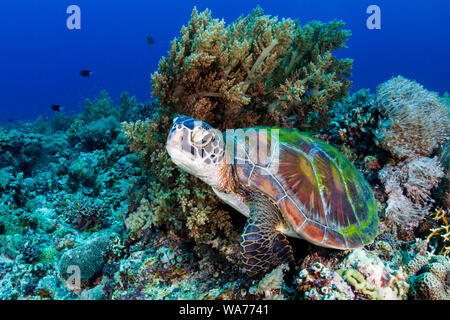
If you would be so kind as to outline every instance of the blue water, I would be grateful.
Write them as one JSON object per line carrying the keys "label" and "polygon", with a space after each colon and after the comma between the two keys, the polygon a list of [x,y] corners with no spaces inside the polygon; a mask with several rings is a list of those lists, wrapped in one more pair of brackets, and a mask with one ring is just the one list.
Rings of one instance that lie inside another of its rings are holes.
{"label": "blue water", "polygon": [[[267,14],[282,17],[298,18],[302,24],[315,20],[329,21],[336,18],[344,20],[353,34],[348,44],[349,48],[340,50],[336,54],[341,57],[354,58],[353,78],[353,91],[362,88],[370,88],[373,93],[377,85],[398,74],[416,80],[430,90],[442,93],[450,89],[450,28],[447,21],[450,10],[450,0],[413,1],[403,0],[368,1],[364,0],[307,0],[247,1],[237,0],[215,1],[160,1],[138,0],[117,1],[103,0],[39,0],[0,0],[0,122],[6,122],[7,118],[33,120],[41,113],[51,114],[50,105],[59,104],[69,112],[81,106],[85,98],[92,98],[102,89],[106,89],[116,102],[122,91],[127,91],[142,102],[150,99],[150,76],[157,68],[160,57],[166,54],[171,40],[178,35],[182,25],[188,22],[194,4],[201,11],[207,8],[212,10],[213,18],[223,18],[228,24],[243,14],[247,16],[258,3]],[[68,30],[66,26],[66,7],[76,3],[81,9],[81,30]],[[376,3],[381,9],[381,30],[368,30],[366,26],[366,7]],[[79,77],[80,69],[88,69],[94,72],[91,78]],[[151,35],[156,43],[152,46],[148,46],[146,35]]]}

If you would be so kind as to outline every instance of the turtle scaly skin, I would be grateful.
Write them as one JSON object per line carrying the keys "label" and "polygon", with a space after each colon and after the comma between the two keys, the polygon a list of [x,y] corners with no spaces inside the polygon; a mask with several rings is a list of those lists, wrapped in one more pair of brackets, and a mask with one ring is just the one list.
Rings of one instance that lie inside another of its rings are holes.
{"label": "turtle scaly skin", "polygon": [[184,170],[195,175],[210,185],[221,199],[248,217],[241,239],[241,253],[245,270],[252,276],[267,271],[279,265],[293,260],[292,250],[285,235],[306,239],[319,246],[341,249],[351,249],[361,247],[372,242],[377,233],[378,222],[377,205],[369,185],[361,174],[334,147],[294,130],[259,127],[227,131],[224,135],[205,123],[185,116],[175,117],[167,142],[166,148],[173,161]]}
{"label": "turtle scaly skin", "polygon": [[286,237],[281,231],[277,230],[278,226],[283,223],[283,218],[279,209],[275,203],[259,192],[256,192],[251,195],[250,215],[245,225],[241,238],[241,252],[243,260],[243,265],[246,266],[246,271],[252,276],[268,271],[274,266],[293,261],[293,256],[292,249]]}

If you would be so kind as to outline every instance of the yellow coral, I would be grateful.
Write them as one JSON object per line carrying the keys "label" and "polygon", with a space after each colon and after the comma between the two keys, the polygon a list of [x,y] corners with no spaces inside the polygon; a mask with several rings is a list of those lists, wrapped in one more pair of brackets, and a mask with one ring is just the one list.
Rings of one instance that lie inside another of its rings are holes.
{"label": "yellow coral", "polygon": [[345,280],[356,290],[361,292],[369,296],[373,299],[378,300],[382,299],[378,293],[377,288],[373,285],[368,283],[365,278],[363,274],[361,274],[358,270],[354,269],[340,269],[335,271]]}
{"label": "yellow coral", "polygon": [[450,253],[450,226],[448,222],[447,215],[447,211],[442,209],[436,209],[435,212],[429,213],[435,221],[441,221],[442,225],[439,227],[430,230],[431,232],[427,237],[426,241],[429,242],[434,238],[439,238],[438,241],[441,244],[438,244],[438,254],[446,256]]}

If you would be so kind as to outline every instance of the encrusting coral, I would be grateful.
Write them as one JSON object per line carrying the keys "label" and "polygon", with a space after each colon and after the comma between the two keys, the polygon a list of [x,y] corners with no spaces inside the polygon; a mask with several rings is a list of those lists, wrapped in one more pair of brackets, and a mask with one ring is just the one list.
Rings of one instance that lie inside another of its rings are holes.
{"label": "encrusting coral", "polygon": [[172,41],[168,56],[160,59],[159,70],[152,75],[152,95],[158,98],[159,107],[155,107],[155,114],[150,118],[123,123],[123,130],[130,143],[130,149],[140,154],[152,177],[148,187],[149,206],[152,217],[152,226],[169,225],[180,231],[187,225],[191,236],[196,239],[205,238],[210,241],[220,230],[228,235],[231,231],[230,216],[210,189],[197,179],[181,171],[173,165],[164,148],[171,121],[175,115],[182,114],[205,121],[219,129],[240,128],[263,124],[313,129],[326,125],[329,120],[328,111],[333,102],[347,96],[351,83],[346,77],[351,69],[352,59],[336,59],[331,52],[344,46],[350,32],[342,29],[344,23],[336,20],[327,24],[315,21],[301,27],[296,20],[270,18],[258,7],[248,16],[239,18],[228,26],[222,21],[212,18],[209,10],[199,13],[194,7],[189,24],[182,27],[180,36]]}

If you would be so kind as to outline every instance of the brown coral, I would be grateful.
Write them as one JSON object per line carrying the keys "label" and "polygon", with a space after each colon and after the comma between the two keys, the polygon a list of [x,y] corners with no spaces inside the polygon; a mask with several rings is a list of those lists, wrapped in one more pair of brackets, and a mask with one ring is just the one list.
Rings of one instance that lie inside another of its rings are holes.
{"label": "brown coral", "polygon": [[199,14],[194,7],[188,26],[181,29],[181,37],[172,41],[168,57],[162,58],[159,64],[159,71],[154,73],[152,77],[153,95],[158,97],[161,105],[172,108],[174,112],[191,116],[203,120],[220,129],[244,127],[262,124],[306,128],[322,126],[327,122],[327,111],[332,102],[346,96],[351,84],[345,77],[349,75],[352,63],[350,59],[338,60],[330,53],[334,50],[343,47],[351,32],[342,29],[343,21],[334,21],[327,24],[315,21],[301,27],[297,21],[266,16],[258,6],[249,16],[239,18],[227,27],[223,21],[212,18],[209,9]]}

